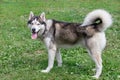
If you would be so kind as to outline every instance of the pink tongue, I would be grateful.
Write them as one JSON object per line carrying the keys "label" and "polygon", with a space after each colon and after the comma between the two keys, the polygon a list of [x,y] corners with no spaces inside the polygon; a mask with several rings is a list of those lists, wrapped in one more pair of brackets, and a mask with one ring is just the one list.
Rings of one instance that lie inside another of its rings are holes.
{"label": "pink tongue", "polygon": [[32,34],[31,38],[33,39],[37,39],[37,33],[33,33],[35,34]]}

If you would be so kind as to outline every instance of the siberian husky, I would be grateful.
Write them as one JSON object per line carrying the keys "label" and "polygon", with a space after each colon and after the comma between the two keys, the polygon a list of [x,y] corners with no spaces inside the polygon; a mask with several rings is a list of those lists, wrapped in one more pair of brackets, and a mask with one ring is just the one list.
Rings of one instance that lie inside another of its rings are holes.
{"label": "siberian husky", "polygon": [[47,19],[45,18],[45,14],[44,12],[42,13],[38,16],[34,16],[33,12],[31,11],[29,16],[28,25],[28,26],[31,30],[31,34],[32,34],[31,38],[34,39],[40,38],[45,44],[48,51],[48,67],[44,70],[40,71],[46,73],[47,73],[53,68],[54,62],[55,57],[56,57],[58,64],[58,66],[62,66],[62,58],[60,52],[60,48],[66,48],[73,47],[76,45],[80,45],[84,46],[87,50],[89,54],[95,63],[96,65],[96,73],[93,77],[97,78],[101,75],[102,71],[102,60],[101,56],[102,52],[105,47],[106,43],[106,39],[104,31],[109,27],[111,26],[112,22],[112,18],[110,14],[106,11],[101,9],[98,9],[93,11],[88,14],[87,15],[84,20],[82,24],[78,23],[72,23],[60,21],[52,19]]}

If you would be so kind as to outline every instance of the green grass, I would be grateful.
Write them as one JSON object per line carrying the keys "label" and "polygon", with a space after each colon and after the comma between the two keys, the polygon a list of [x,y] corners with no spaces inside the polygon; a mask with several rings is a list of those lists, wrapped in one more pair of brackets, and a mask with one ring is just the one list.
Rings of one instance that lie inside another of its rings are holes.
{"label": "green grass", "polygon": [[91,76],[95,73],[91,70],[94,66],[94,63],[88,55],[86,50],[82,48],[77,48],[65,50],[66,49],[61,49],[63,60],[63,67],[60,68],[58,67],[56,61],[53,69],[52,69],[50,73],[46,74],[40,72],[41,70],[46,68],[47,66],[47,52],[43,43],[38,40],[31,40],[30,36],[31,36],[29,29],[27,27],[27,21],[30,10],[31,11],[38,15],[42,12],[44,11],[46,13],[46,17],[64,21],[75,22],[82,22],[86,14],[91,11],[95,9],[101,8],[106,10],[110,12],[112,14],[114,23],[113,23],[112,27],[107,30],[106,33],[107,41],[107,45],[103,53],[103,72],[99,80],[120,80],[120,26],[120,1],[118,0],[99,0],[101,1],[95,0],[0,0],[0,80],[92,80]]}

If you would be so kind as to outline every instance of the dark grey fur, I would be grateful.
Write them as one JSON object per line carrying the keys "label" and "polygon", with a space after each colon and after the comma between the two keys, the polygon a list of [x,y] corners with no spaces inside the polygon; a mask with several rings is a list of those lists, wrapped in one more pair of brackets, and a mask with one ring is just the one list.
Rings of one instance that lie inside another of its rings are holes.
{"label": "dark grey fur", "polygon": [[52,35],[53,38],[51,38],[55,40],[52,40],[57,42],[55,43],[62,44],[75,44],[79,41],[84,38],[89,38],[93,36],[95,32],[99,32],[96,27],[96,23],[89,25],[83,26],[79,26],[82,24],[78,23],[73,23],[65,22],[54,20],[52,20],[53,23],[52,24],[49,30],[49,31],[46,32],[46,34],[40,36],[40,37],[43,36],[43,37],[46,36],[47,36],[47,37]]}

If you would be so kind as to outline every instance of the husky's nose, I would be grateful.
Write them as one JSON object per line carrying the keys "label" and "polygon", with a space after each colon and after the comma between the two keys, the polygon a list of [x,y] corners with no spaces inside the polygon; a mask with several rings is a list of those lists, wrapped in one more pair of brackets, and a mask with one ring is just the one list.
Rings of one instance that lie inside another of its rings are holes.
{"label": "husky's nose", "polygon": [[32,33],[35,33],[35,30],[37,29],[33,28],[32,31]]}

